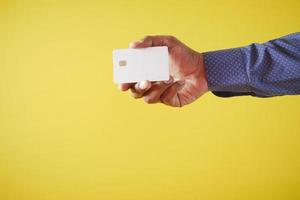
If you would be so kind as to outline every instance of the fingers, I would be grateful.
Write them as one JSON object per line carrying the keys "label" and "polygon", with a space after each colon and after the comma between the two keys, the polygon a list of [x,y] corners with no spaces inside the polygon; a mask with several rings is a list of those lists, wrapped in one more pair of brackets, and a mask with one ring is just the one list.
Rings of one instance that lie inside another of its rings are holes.
{"label": "fingers", "polygon": [[118,86],[121,91],[126,91],[134,84],[130,83],[126,83],[122,84],[118,84],[120,85]]}
{"label": "fingers", "polygon": [[162,94],[160,98],[161,102],[167,105],[175,106],[179,107],[182,106],[179,98],[177,94],[179,89],[184,83],[184,81],[178,81],[180,82],[176,82],[172,85]]}
{"label": "fingers", "polygon": [[152,40],[148,39],[146,40],[145,38],[139,41],[135,41],[130,43],[129,46],[131,48],[142,48],[151,47],[152,45]]}
{"label": "fingers", "polygon": [[184,79],[176,82],[174,82],[174,80],[171,76],[168,81],[161,81],[153,83],[149,81],[143,81],[138,83],[122,84],[119,85],[121,90],[125,91],[129,89],[131,90],[131,95],[135,98],[141,98],[143,97],[145,102],[151,104],[158,103],[160,102],[166,104],[166,105],[177,106],[179,107],[182,106],[178,95],[177,94],[180,89],[185,83]]}
{"label": "fingers", "polygon": [[149,81],[142,81],[142,82],[134,84],[135,85],[131,87],[131,95],[135,98],[141,98],[146,91],[151,88],[151,82]]}
{"label": "fingers", "polygon": [[143,40],[137,41],[130,43],[130,48],[143,48],[157,46],[167,46],[170,48],[171,48],[179,44],[179,41],[173,36],[147,36],[142,39]]}
{"label": "fingers", "polygon": [[160,102],[160,98],[161,96],[167,88],[171,86],[173,82],[173,78],[171,76],[169,80],[164,82],[162,80],[161,82],[157,82],[154,84],[152,86],[148,91],[144,93],[143,97],[145,102],[151,104]]}

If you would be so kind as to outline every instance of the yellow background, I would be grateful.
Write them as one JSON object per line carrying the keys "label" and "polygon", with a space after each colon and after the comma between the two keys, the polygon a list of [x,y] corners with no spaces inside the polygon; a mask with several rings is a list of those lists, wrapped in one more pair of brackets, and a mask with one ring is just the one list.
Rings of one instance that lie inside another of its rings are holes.
{"label": "yellow background", "polygon": [[262,199],[300,199],[300,96],[290,96],[265,99],[242,97],[226,99],[218,98],[209,93],[191,105],[178,110],[161,105],[147,105],[141,100],[133,100],[128,93],[121,93],[112,82],[112,49],[117,48],[126,48],[129,42],[150,34],[170,34],[176,36],[191,47],[201,52],[219,49],[242,46],[255,42],[262,42],[298,31],[300,26],[300,0],[273,1],[251,0],[197,1],[193,0],[177,1],[154,0],[150,1],[87,1],[62,0],[50,1],[2,1],[0,5],[0,200],[7,200],[152,200],[159,199],[163,200]]}

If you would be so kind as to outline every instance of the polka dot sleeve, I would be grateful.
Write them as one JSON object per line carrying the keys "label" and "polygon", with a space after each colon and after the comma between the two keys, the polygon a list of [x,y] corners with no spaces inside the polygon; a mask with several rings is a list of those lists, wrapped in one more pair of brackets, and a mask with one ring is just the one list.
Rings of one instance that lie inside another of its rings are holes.
{"label": "polka dot sleeve", "polygon": [[245,47],[209,52],[204,53],[204,57],[209,89],[217,96],[226,97],[232,96],[249,95],[261,97],[266,97],[286,95],[300,94],[300,33],[296,33],[278,39],[272,40],[263,44],[257,44],[255,43]]}

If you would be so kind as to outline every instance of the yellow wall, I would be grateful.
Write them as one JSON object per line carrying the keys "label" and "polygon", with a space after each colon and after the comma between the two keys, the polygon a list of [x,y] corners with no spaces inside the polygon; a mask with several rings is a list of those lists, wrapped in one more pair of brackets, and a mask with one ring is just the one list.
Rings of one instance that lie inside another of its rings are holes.
{"label": "yellow wall", "polygon": [[290,96],[266,99],[247,97],[223,99],[207,94],[196,102],[182,109],[174,109],[161,105],[148,105],[141,101],[132,99],[128,93],[121,93],[112,82],[112,49],[117,48],[126,48],[129,42],[140,38],[147,34],[173,34],[197,51],[204,51],[241,46],[254,42],[262,42],[300,30],[300,0],[273,1],[267,0],[240,1],[236,0],[216,1],[202,0],[166,1],[162,0],[144,1],[111,1],[37,0],[25,1],[1,0],[0,5],[0,200],[171,200],[270,199],[300,199],[300,96]]}

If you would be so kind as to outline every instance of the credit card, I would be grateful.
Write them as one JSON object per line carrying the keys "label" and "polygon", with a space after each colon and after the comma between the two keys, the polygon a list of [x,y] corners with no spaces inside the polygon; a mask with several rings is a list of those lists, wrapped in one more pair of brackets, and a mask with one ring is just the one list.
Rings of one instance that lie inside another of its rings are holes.
{"label": "credit card", "polygon": [[113,54],[114,82],[119,84],[122,83],[131,83],[140,82],[145,80],[154,81],[165,81],[169,79],[169,68],[168,51],[168,47],[164,46],[158,46],[160,47],[137,48],[123,49],[119,49],[113,50]]}

